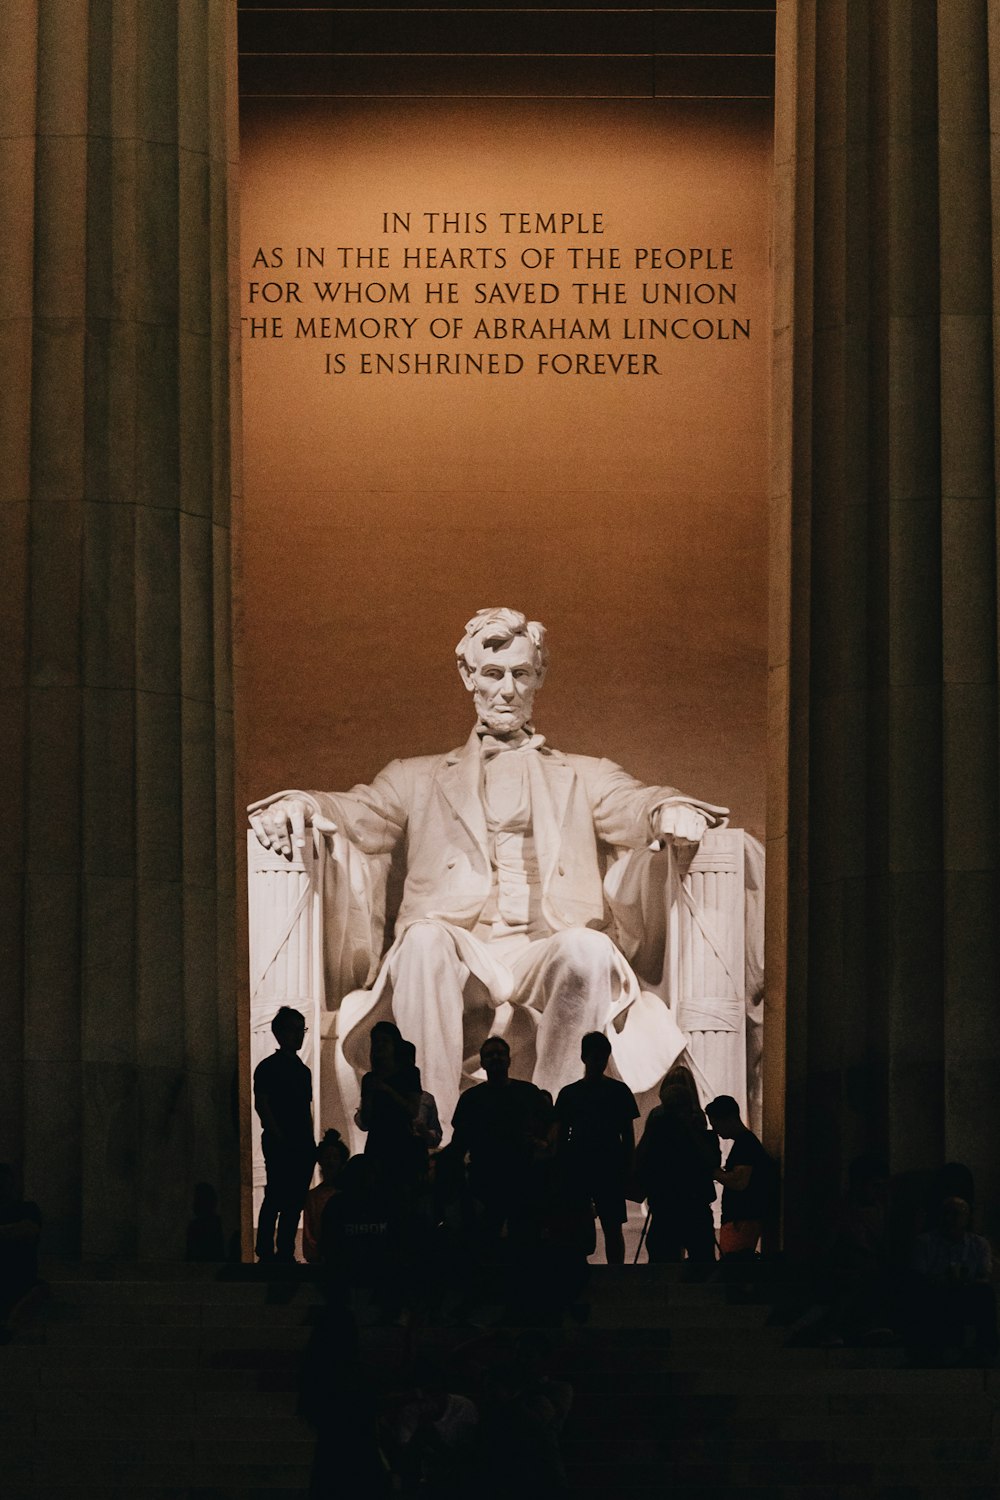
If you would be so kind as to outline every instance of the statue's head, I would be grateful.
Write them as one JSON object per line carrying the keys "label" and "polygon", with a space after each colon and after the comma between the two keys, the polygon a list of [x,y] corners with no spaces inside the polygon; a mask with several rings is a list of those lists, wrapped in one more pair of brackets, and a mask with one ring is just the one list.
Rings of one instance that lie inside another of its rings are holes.
{"label": "statue's head", "polygon": [[459,672],[468,691],[472,692],[479,720],[492,732],[503,735],[513,733],[530,723],[534,696],[543,681],[547,665],[544,628],[539,622],[527,620],[521,612],[505,608],[482,609],[466,624],[464,636],[456,648]]}

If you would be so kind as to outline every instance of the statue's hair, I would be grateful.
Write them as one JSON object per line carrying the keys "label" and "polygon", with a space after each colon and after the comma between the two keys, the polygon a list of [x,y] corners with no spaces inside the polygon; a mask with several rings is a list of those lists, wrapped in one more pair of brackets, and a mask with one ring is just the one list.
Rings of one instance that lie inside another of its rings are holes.
{"label": "statue's hair", "polygon": [[549,661],[545,643],[546,629],[540,622],[528,620],[522,612],[504,607],[481,609],[466,623],[464,636],[456,648],[459,670],[474,671],[476,664],[471,655],[471,649],[475,643],[487,649],[499,649],[508,645],[519,636],[526,636],[534,647],[536,667],[543,674]]}

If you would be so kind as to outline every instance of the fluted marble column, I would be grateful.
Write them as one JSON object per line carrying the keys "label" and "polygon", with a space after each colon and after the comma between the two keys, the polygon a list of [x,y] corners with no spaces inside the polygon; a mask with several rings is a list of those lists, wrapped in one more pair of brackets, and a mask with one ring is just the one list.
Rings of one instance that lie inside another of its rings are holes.
{"label": "fluted marble column", "polygon": [[0,62],[0,202],[4,204],[5,251],[0,260],[0,359],[5,387],[0,432],[0,549],[7,568],[1,721],[7,766],[0,999],[0,1153],[23,1162],[26,1190],[43,1205],[53,1249],[88,1255],[171,1255],[180,1251],[194,1181],[206,1179],[224,1191],[228,1225],[237,1227],[238,1148],[232,1096],[235,1062],[230,525],[235,467],[232,435],[236,347],[230,293],[235,216],[230,187],[235,158],[235,3],[224,0],[22,0],[7,8]]}
{"label": "fluted marble column", "polygon": [[771,1020],[767,1133],[786,1158],[786,1242],[807,1245],[823,1223],[847,1160],[864,1149],[879,1150],[902,1175],[960,1158],[974,1167],[984,1223],[1000,1229],[1000,997],[998,953],[998,822],[996,420],[998,226],[1000,142],[1000,3],[988,0],[778,0],[776,191],[768,999]]}

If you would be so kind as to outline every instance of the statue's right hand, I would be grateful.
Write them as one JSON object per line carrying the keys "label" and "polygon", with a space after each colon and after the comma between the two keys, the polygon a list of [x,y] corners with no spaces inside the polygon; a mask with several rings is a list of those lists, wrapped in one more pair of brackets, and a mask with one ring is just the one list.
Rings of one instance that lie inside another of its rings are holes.
{"label": "statue's right hand", "polygon": [[293,795],[280,798],[263,806],[259,803],[250,804],[248,811],[251,826],[263,847],[290,859],[296,851],[305,846],[305,829],[311,825],[326,833],[335,832],[335,825],[315,813],[311,804],[307,799]]}

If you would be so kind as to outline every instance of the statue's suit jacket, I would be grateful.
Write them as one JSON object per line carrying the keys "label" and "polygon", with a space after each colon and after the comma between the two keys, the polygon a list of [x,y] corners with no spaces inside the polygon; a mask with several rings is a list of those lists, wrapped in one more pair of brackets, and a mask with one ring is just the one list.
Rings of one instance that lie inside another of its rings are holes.
{"label": "statue's suit jacket", "polygon": [[[464,746],[447,754],[394,760],[368,785],[360,785],[343,794],[309,793],[316,810],[335,823],[354,845],[372,855],[390,853],[406,840],[406,880],[396,924],[397,934],[417,919],[434,918],[468,928],[474,925],[491,893],[492,869],[481,783],[481,747],[475,731]],[[531,787],[533,831],[542,882],[542,911],[553,932],[574,926],[606,926],[603,869],[609,849],[645,847],[655,835],[652,814],[668,800],[685,800],[674,788],[645,786],[608,759],[565,754],[544,745],[526,755]]]}
{"label": "statue's suit jacket", "polygon": [[[358,1070],[364,1068],[369,1026],[391,1014],[387,982],[391,954],[379,965],[386,912],[373,885],[350,877],[352,851],[360,849],[372,869],[397,850],[405,855],[406,879],[394,930],[397,944],[408,925],[425,918],[450,923],[463,959],[499,1005],[508,998],[499,966],[479,967],[490,945],[476,942],[472,930],[492,891],[492,869],[481,780],[482,750],[475,731],[465,745],[447,754],[392,761],[372,782],[341,793],[286,791],[269,796],[258,808],[289,795],[307,797],[316,812],[336,825],[340,836],[327,841],[331,860],[347,877],[324,881],[326,1004],[340,1010],[335,1066],[343,1100],[356,1099]],[[621,954],[621,993],[609,1018],[608,1031],[620,1076],[636,1091],[654,1086],[684,1048],[684,1038],[662,997],[643,989],[644,980],[628,965],[638,955],[654,986],[663,969],[667,909],[675,894],[678,864],[670,850],[651,855],[647,847],[656,834],[654,813],[667,801],[697,806],[716,824],[726,811],[662,786],[645,786],[608,759],[566,754],[544,745],[525,755],[530,781],[534,840],[543,886],[542,912],[554,932],[581,925],[608,930]],[[605,868],[616,851],[644,851],[618,862],[614,873],[631,872],[605,889]]]}

